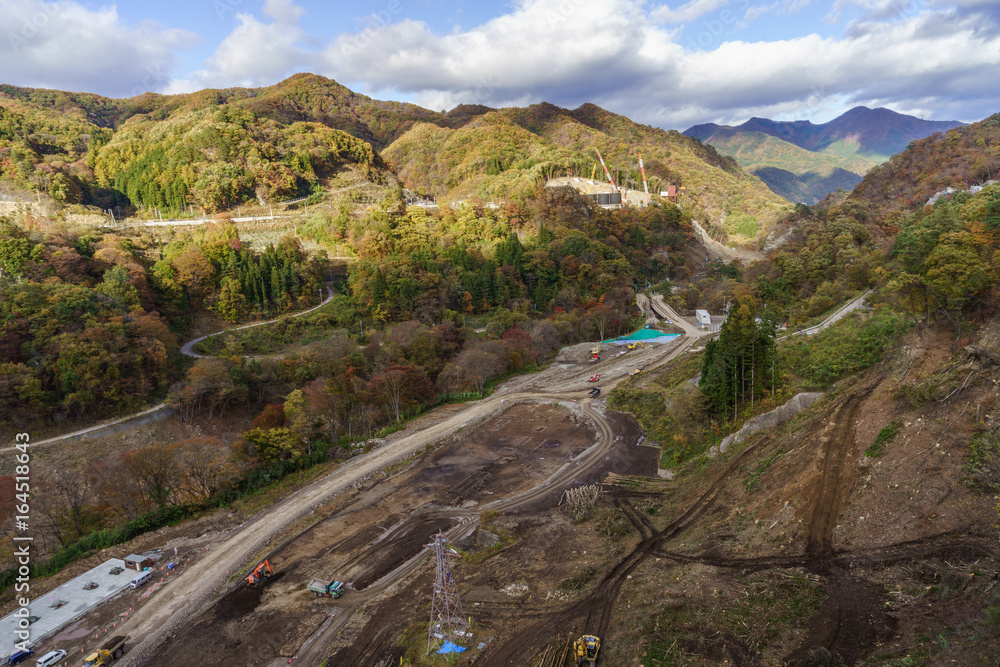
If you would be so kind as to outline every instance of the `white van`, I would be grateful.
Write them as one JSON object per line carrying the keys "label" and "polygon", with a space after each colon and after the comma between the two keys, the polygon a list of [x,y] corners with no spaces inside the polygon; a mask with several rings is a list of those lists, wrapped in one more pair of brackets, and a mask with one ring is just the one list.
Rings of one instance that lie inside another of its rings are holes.
{"label": "white van", "polygon": [[152,579],[153,575],[153,570],[148,570],[139,574],[132,579],[129,584],[132,589],[135,589],[143,585]]}
{"label": "white van", "polygon": [[37,667],[52,667],[58,663],[67,656],[67,651],[60,649],[49,652],[46,654],[36,662]]}

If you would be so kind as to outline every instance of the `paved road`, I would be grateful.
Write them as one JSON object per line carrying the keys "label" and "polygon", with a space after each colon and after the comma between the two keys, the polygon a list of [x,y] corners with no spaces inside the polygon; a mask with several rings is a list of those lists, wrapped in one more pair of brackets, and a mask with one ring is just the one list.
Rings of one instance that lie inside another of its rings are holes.
{"label": "paved road", "polygon": [[[65,441],[82,437],[97,435],[102,430],[115,427],[130,421],[141,419],[167,407],[167,403],[163,402],[138,413],[69,433],[30,443],[33,448],[54,445]],[[232,331],[255,327],[273,323],[284,318],[279,318],[266,321],[258,322],[202,336],[192,340],[183,345],[180,351],[187,356],[198,358],[205,356],[193,352],[192,346],[209,337]],[[289,317],[301,317],[314,311],[331,301],[334,295],[332,286],[327,285],[328,297],[320,304],[307,310],[296,313]],[[0,453],[13,451],[15,447],[0,448]]]}
{"label": "paved road", "polygon": [[[204,356],[193,352],[193,346],[207,338],[225,333],[256,327],[277,322],[289,316],[284,316],[273,319],[240,326],[212,333],[190,340],[181,347],[181,353],[187,356],[198,358],[204,358]],[[327,285],[328,293],[328,297],[320,304],[307,310],[296,313],[289,317],[301,317],[314,311],[330,302],[334,296],[334,293],[331,285]]]}
{"label": "paved road", "polygon": [[834,323],[842,319],[851,312],[864,305],[865,300],[873,291],[869,289],[845,304],[819,324],[805,329],[787,333],[779,337],[775,340],[781,340],[789,338],[796,335],[812,335],[828,327]]}

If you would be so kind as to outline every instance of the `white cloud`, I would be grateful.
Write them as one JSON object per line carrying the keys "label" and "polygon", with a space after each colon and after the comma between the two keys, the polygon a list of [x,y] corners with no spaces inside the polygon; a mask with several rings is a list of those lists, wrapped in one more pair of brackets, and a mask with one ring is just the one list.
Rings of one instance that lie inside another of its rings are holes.
{"label": "white cloud", "polygon": [[730,4],[729,0],[691,0],[676,9],[666,6],[655,8],[651,13],[652,20],[659,23],[685,23],[696,19],[704,15],[727,6]]}
{"label": "white cloud", "polygon": [[[1000,34],[988,8],[969,7],[894,11],[894,0],[840,0],[840,8],[869,16],[852,20],[839,37],[805,35],[781,41],[737,41],[732,38],[742,10],[752,11],[749,0],[690,2],[673,10],[641,0],[516,0],[509,12],[475,27],[438,35],[424,22],[402,19],[398,0],[357,23],[354,31],[329,38],[313,39],[303,27],[303,8],[289,0],[265,0],[260,18],[248,13],[237,14],[235,26],[196,72],[173,78],[174,52],[191,46],[193,34],[152,24],[126,26],[113,9],[91,11],[74,2],[23,1],[16,10],[0,1],[0,23],[11,32],[0,43],[0,67],[10,84],[132,94],[149,89],[165,92],[186,92],[208,87],[268,86],[300,70],[327,75],[366,94],[413,100],[431,109],[448,109],[460,103],[506,106],[548,101],[569,108],[590,101],[644,123],[683,129],[698,122],[741,122],[751,115],[785,118],[830,117],[847,105],[887,106],[901,112],[919,110],[923,116],[973,121],[997,110],[996,76],[1000,68]],[[720,8],[683,27],[663,27],[664,17],[693,16],[709,6]],[[776,0],[767,11],[794,12],[809,0]],[[31,17],[40,11],[36,30]]]}
{"label": "white cloud", "polygon": [[[544,100],[570,107],[591,101],[645,123],[680,128],[703,121],[739,122],[752,115],[790,117],[834,113],[846,103],[919,110],[933,117],[936,108],[948,118],[975,119],[996,103],[995,77],[1000,63],[1000,39],[984,30],[981,17],[929,11],[901,12],[887,0],[859,0],[870,16],[892,15],[892,21],[853,21],[841,38],[810,35],[773,42],[731,41],[721,30],[701,45],[688,26],[681,45],[676,34],[657,27],[638,2],[615,0],[602,23],[593,21],[597,7],[586,0],[576,0],[567,13],[555,1],[525,0],[510,13],[472,29],[440,36],[420,22],[409,21],[369,26],[360,33],[341,36],[327,48],[324,73],[342,81],[365,82],[372,92],[404,93],[432,109],[445,109],[464,102],[494,106],[521,105]],[[779,0],[772,11],[792,12],[802,8],[804,0]],[[962,114],[950,104],[951,100],[962,100]]]}
{"label": "white cloud", "polygon": [[241,13],[237,15],[238,25],[220,44],[211,57],[206,61],[204,69],[194,72],[189,79],[176,82],[171,86],[171,92],[177,92],[217,87],[242,86],[254,87],[273,84],[303,67],[311,68],[315,60],[315,53],[308,48],[306,35],[296,24],[285,22],[291,17],[300,16],[301,10],[290,3],[279,0],[268,0],[264,9],[273,18],[278,17],[274,23],[263,23],[251,14]]}
{"label": "white cloud", "polygon": [[278,23],[288,25],[297,25],[301,18],[305,13],[305,9],[297,5],[291,0],[265,0],[263,8],[263,13]]}
{"label": "white cloud", "polygon": [[74,91],[99,91],[114,96],[130,96],[163,89],[169,84],[176,61],[175,51],[192,48],[199,39],[194,33],[166,27],[151,21],[131,26],[122,21],[114,6],[93,10],[73,1],[48,2],[44,0],[23,0],[16,3],[0,1],[0,69],[5,83],[30,87],[43,87]]}
{"label": "white cloud", "polygon": [[604,90],[618,89],[650,74],[651,68],[670,68],[672,59],[680,54],[680,47],[671,41],[669,34],[647,22],[636,3],[626,0],[525,0],[512,12],[472,29],[441,36],[433,34],[425,23],[407,20],[383,26],[370,26],[358,34],[342,35],[327,48],[324,73],[344,81],[366,81],[373,90],[394,89],[421,94],[419,99],[431,101],[437,106],[452,101],[498,105],[528,98],[545,99],[549,91],[576,91],[576,95],[584,98]]}

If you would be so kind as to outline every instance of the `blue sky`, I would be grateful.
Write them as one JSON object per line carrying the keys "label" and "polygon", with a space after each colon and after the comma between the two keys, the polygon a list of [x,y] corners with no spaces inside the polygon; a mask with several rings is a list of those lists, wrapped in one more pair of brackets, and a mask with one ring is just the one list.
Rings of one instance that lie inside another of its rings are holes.
{"label": "blue sky", "polygon": [[466,2],[462,0],[360,0],[352,3],[309,0],[176,0],[160,3],[125,0],[115,4],[73,0],[0,0],[0,83],[96,93],[122,98],[146,92],[179,93],[208,88],[270,85],[303,70],[330,77],[360,93],[379,98],[413,102],[439,111],[463,103],[517,107],[543,101],[571,108],[589,101],[648,125],[681,130],[700,122],[739,123],[753,116],[824,123],[855,105],[882,106],[928,119],[976,121],[1000,110],[1000,2],[980,0],[693,0],[678,3],[643,0],[515,0],[505,3]]}

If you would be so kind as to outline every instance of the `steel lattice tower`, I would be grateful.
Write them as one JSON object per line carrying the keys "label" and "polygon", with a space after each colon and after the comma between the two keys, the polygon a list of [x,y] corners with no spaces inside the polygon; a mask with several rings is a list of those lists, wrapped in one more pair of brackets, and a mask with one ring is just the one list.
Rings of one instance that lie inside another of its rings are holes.
{"label": "steel lattice tower", "polygon": [[444,545],[448,539],[440,530],[432,543],[426,546],[435,551],[436,561],[436,572],[430,618],[427,654],[429,655],[435,642],[440,642],[439,646],[443,646],[446,641],[456,645],[460,639],[468,635],[469,620],[464,616],[456,582],[452,575],[451,558],[458,553]]}

